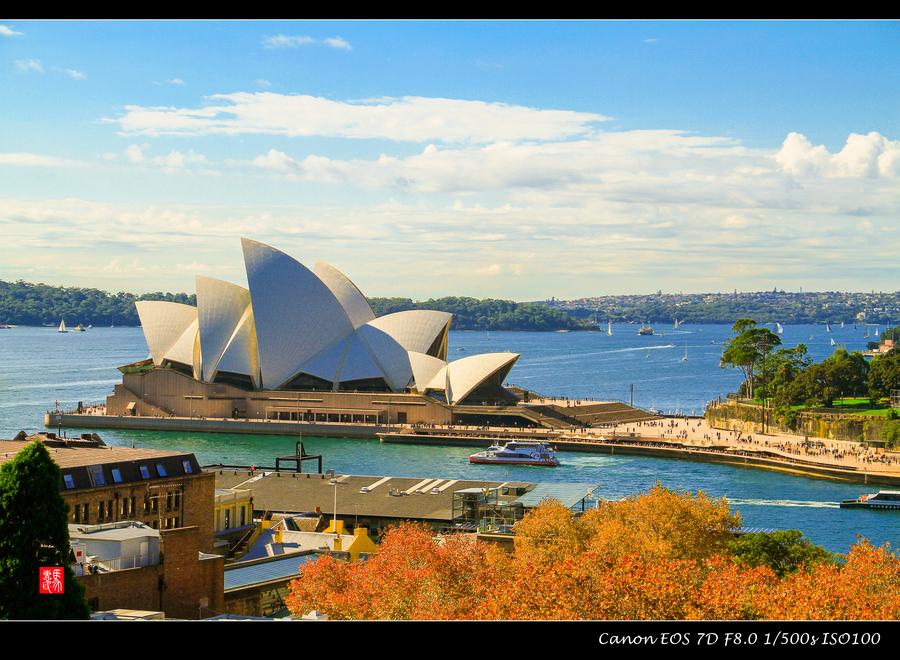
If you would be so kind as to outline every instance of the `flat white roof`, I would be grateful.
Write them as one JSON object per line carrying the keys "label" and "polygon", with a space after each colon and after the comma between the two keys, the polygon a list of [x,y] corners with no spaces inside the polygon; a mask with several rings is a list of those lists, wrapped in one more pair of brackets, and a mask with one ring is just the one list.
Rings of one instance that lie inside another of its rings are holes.
{"label": "flat white roof", "polygon": [[159,538],[159,531],[143,523],[135,521],[126,521],[99,525],[68,524],[70,540],[97,540],[120,541],[139,538],[152,537]]}

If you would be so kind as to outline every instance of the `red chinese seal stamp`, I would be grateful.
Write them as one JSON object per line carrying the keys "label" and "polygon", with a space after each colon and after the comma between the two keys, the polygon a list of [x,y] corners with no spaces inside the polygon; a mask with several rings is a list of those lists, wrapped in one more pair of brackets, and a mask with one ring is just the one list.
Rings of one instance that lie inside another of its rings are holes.
{"label": "red chinese seal stamp", "polygon": [[39,567],[39,594],[62,594],[64,591],[64,567]]}

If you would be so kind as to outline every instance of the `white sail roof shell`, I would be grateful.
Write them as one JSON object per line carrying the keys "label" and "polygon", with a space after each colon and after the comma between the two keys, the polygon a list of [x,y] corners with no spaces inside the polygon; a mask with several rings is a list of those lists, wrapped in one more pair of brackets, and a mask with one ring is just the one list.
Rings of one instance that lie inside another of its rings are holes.
{"label": "white sail roof shell", "polygon": [[368,301],[355,284],[340,271],[326,262],[319,261],[314,264],[313,272],[331,291],[340,303],[354,327],[358,327],[376,318],[374,313]]}
{"label": "white sail roof shell", "polygon": [[440,371],[446,367],[447,363],[438,358],[422,353],[411,351],[408,354],[415,384],[418,391],[424,393],[428,385]]}
{"label": "white sail roof shell", "polygon": [[[313,272],[282,251],[249,239],[242,240],[249,289],[217,279],[197,276],[197,307],[162,301],[139,301],[136,305],[153,362],[158,366],[167,360],[193,366],[194,377],[209,382],[220,372],[248,375],[258,389],[278,389],[303,372],[330,382],[336,390],[341,383],[382,378],[394,392],[413,387],[422,393],[429,389],[444,391],[448,403],[457,403],[492,378],[500,383],[519,356],[511,352],[470,356],[449,364],[445,362],[446,336],[453,314],[431,310],[410,310],[375,318],[368,301],[349,279],[332,266],[318,261]],[[436,345],[439,357],[427,353]]]}
{"label": "white sail roof shell", "polygon": [[247,310],[250,306],[250,294],[248,289],[219,279],[196,276],[196,288],[201,354],[202,358],[201,373],[201,380],[209,381],[213,379],[219,363]]}
{"label": "white sail roof shell", "polygon": [[364,344],[374,361],[381,369],[383,376],[392,390],[403,390],[409,385],[413,376],[408,351],[395,340],[391,335],[369,323],[357,328],[356,335]]}
{"label": "white sail roof shell", "polygon": [[[179,341],[191,325],[197,321],[197,307],[166,301],[137,301],[135,304],[145,338],[153,363],[157,366],[161,365],[167,354]],[[177,360],[192,365],[192,350],[193,346],[191,342],[191,352],[186,360]],[[185,356],[179,351],[180,357]]]}
{"label": "white sail roof shell", "polygon": [[[343,357],[343,361],[340,368],[338,379],[341,382],[379,378],[385,378],[386,382],[391,382],[382,368],[374,358],[366,344],[356,331],[347,341],[347,350]],[[402,373],[399,378],[403,378]]]}
{"label": "white sail roof shell", "polygon": [[199,375],[199,346],[197,345],[198,335],[198,322],[196,318],[184,331],[176,341],[164,354],[164,359],[192,366],[193,368],[195,377]]}
{"label": "white sail roof shell", "polygon": [[437,372],[425,389],[444,391],[448,403],[455,404],[464,399],[479,386],[491,379],[502,380],[518,358],[520,354],[503,352],[474,355],[451,362]]}
{"label": "white sail roof shell", "polygon": [[235,373],[250,376],[255,386],[259,387],[259,371],[258,348],[255,325],[252,307],[248,306],[233,336],[225,349],[217,367],[217,371]]}
{"label": "white sail roof shell", "polygon": [[338,340],[351,334],[354,328],[340,303],[328,287],[311,271],[291,257],[269,246],[246,238],[241,238],[257,334],[262,388],[273,389],[282,386],[301,370],[303,364]]}
{"label": "white sail roof shell", "polygon": [[367,324],[386,332],[407,350],[425,354],[445,329],[452,319],[452,314],[445,312],[430,310],[407,310],[386,315],[372,320]]}

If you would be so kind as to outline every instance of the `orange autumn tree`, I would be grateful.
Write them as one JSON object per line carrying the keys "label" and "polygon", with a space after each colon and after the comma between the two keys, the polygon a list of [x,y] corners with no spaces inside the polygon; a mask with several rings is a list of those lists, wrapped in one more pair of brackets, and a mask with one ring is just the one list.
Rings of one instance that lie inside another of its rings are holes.
{"label": "orange autumn tree", "polygon": [[875,548],[863,541],[853,547],[843,563],[828,561],[806,564],[780,577],[767,564],[749,565],[730,553],[728,542],[741,521],[722,500],[671,491],[657,485],[649,492],[577,516],[558,502],[544,502],[516,525],[515,550],[509,555],[496,547],[458,535],[436,540],[426,527],[406,524],[388,531],[377,556],[353,565],[325,557],[305,566],[299,579],[292,583],[287,605],[296,615],[317,609],[336,619],[895,619],[900,618],[900,560],[887,547]]}
{"label": "orange autumn tree", "polygon": [[695,495],[668,490],[658,483],[647,492],[620,501],[600,502],[598,507],[578,516],[556,500],[548,500],[515,525],[515,552],[518,560],[546,563],[577,557],[591,549],[598,557],[613,558],[636,555],[646,558],[699,559],[724,551],[741,525],[740,514],[731,512],[726,500],[709,498],[701,491]]}
{"label": "orange autumn tree", "polygon": [[458,535],[446,537],[437,542],[432,532],[425,526],[407,523],[387,529],[378,553],[363,562],[348,563],[326,556],[304,566],[299,579],[292,582],[285,603],[292,613],[301,614],[316,609],[335,619],[459,619],[470,618],[475,606],[484,600],[487,593],[502,582],[502,576],[508,569],[510,558],[496,546],[476,542],[469,537]]}

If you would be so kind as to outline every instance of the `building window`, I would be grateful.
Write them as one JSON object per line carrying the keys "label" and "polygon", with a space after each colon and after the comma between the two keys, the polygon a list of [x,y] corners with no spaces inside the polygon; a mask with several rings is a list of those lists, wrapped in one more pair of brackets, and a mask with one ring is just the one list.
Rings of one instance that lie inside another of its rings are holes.
{"label": "building window", "polygon": [[102,522],[104,519],[105,507],[105,503],[101,501],[98,505],[98,522]]}
{"label": "building window", "polygon": [[156,466],[158,474],[161,477],[166,477],[167,473],[163,464],[158,463]]}
{"label": "building window", "polygon": [[108,500],[107,503],[107,510],[106,508],[108,518],[111,519],[113,518],[113,500]]}
{"label": "building window", "polygon": [[180,506],[180,493],[175,491],[174,496],[174,504],[173,506],[174,510],[178,510]]}
{"label": "building window", "polygon": [[130,508],[129,515],[134,515],[135,513],[135,497],[132,496],[130,499]]}
{"label": "building window", "polygon": [[66,488],[68,489],[72,489],[75,487],[73,475],[69,474],[64,474],[63,476]]}
{"label": "building window", "polygon": [[178,517],[175,517],[173,520],[174,525],[172,525],[176,528],[180,527],[179,526],[179,523],[180,521]]}
{"label": "building window", "polygon": [[120,483],[122,482],[122,478],[120,470],[117,468],[112,468],[111,471],[112,476],[115,483]]}
{"label": "building window", "polygon": [[144,502],[144,513],[146,514],[150,512],[150,500],[149,495],[145,495]]}
{"label": "building window", "polygon": [[106,484],[105,477],[103,471],[102,466],[98,465],[88,466],[88,472],[91,478],[91,480],[94,486],[101,486]]}
{"label": "building window", "polygon": [[226,509],[224,512],[224,529],[228,529],[231,527],[230,522],[230,509]]}
{"label": "building window", "polygon": [[89,523],[89,506],[86,502],[82,506],[82,522],[87,523]]}
{"label": "building window", "polygon": [[240,525],[241,527],[245,526],[246,522],[246,509],[244,506],[240,506]]}
{"label": "building window", "polygon": [[75,504],[73,507],[73,522],[78,523],[80,522],[81,505]]}
{"label": "building window", "polygon": [[171,511],[172,509],[173,501],[173,497],[172,493],[167,493],[166,498],[166,511]]}
{"label": "building window", "polygon": [[152,528],[154,529],[158,529],[158,520],[153,520],[151,524]]}
{"label": "building window", "polygon": [[155,496],[151,498],[151,511],[155,513],[158,512],[158,496]]}
{"label": "building window", "polygon": [[192,466],[190,460],[183,460],[182,463],[184,468],[184,472],[187,474],[191,474],[192,472]]}
{"label": "building window", "polygon": [[140,469],[140,472],[143,479],[150,479],[150,475],[149,468],[145,465],[141,465],[139,469]]}

